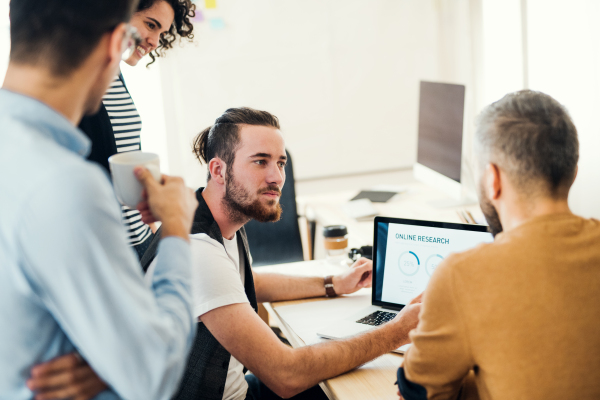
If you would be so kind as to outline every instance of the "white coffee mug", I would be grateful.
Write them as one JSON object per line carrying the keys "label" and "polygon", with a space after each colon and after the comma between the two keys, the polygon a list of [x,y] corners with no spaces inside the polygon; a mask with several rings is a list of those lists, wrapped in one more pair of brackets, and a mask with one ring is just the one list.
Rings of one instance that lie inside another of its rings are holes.
{"label": "white coffee mug", "polygon": [[134,151],[117,154],[112,156],[108,159],[113,182],[114,189],[118,199],[122,204],[130,208],[135,209],[138,203],[143,200],[142,194],[143,190],[143,186],[136,178],[133,171],[135,167],[142,166],[148,169],[157,181],[161,180],[159,155],[152,153],[147,153],[139,151]]}

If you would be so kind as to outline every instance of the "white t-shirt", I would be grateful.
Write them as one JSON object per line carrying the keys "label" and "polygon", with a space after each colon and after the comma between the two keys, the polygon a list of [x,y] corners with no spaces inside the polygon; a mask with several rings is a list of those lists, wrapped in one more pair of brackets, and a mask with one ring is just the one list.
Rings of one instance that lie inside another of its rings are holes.
{"label": "white t-shirt", "polygon": [[[194,296],[193,313],[197,317],[217,308],[232,304],[243,303],[249,303],[244,288],[245,271],[243,249],[237,246],[237,233],[232,240],[223,239],[225,247],[205,234],[194,234],[190,236],[193,266],[193,282],[192,286]],[[223,400],[232,400],[245,399],[248,386],[243,374],[243,365],[231,355],[223,396]]]}
{"label": "white t-shirt", "polygon": [[[193,267],[192,272],[193,280],[192,284],[193,294],[193,311],[196,318],[214,309],[228,305],[249,302],[244,290],[245,272],[243,249],[237,247],[237,233],[232,240],[223,239],[225,247],[205,234],[191,234],[190,239]],[[238,400],[245,399],[248,387],[243,371],[243,365],[231,355],[223,397],[223,400]],[[156,258],[151,264],[145,276],[146,284],[151,287]]]}

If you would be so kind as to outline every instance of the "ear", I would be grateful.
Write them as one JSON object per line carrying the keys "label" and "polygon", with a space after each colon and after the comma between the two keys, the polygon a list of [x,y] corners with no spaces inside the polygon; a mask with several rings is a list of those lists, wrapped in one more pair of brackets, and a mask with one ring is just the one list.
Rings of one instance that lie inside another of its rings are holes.
{"label": "ear", "polygon": [[492,200],[497,200],[501,196],[502,192],[502,185],[501,172],[499,168],[496,164],[491,163],[486,166],[485,173],[485,185],[484,189],[486,192],[488,198]]}
{"label": "ear", "polygon": [[126,34],[126,23],[121,23],[110,33],[108,54],[109,60],[109,64],[112,65],[118,64],[121,60],[122,55],[124,50],[123,46],[125,46],[124,40],[123,40]]}
{"label": "ear", "polygon": [[211,180],[213,180],[217,183],[223,185],[225,184],[225,179],[226,165],[220,158],[216,157],[211,159],[207,166],[211,176]]}

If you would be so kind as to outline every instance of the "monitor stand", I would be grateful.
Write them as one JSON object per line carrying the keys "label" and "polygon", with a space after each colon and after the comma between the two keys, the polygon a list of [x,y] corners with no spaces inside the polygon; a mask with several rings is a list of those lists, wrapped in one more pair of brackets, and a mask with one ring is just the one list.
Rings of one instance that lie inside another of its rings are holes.
{"label": "monitor stand", "polygon": [[419,181],[424,183],[429,186],[437,189],[443,197],[431,201],[427,201],[428,205],[436,209],[445,208],[453,208],[470,206],[478,204],[477,199],[464,192],[464,189],[460,183],[449,178],[421,164],[415,163],[413,170],[413,176]]}

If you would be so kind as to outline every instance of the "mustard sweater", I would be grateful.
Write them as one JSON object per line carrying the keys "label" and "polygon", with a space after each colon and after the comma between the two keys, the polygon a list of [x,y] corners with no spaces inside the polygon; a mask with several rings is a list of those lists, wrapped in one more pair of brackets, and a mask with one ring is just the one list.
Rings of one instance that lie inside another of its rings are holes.
{"label": "mustard sweater", "polygon": [[585,219],[569,214],[558,214],[531,219],[515,229],[498,235],[494,243],[481,245],[470,251],[449,256],[436,270],[425,292],[419,325],[410,335],[413,345],[405,355],[403,366],[407,380],[425,387],[429,399],[454,399],[465,382],[465,378],[472,370],[479,397],[483,399],[527,399],[531,400],[600,399],[600,221]]}

